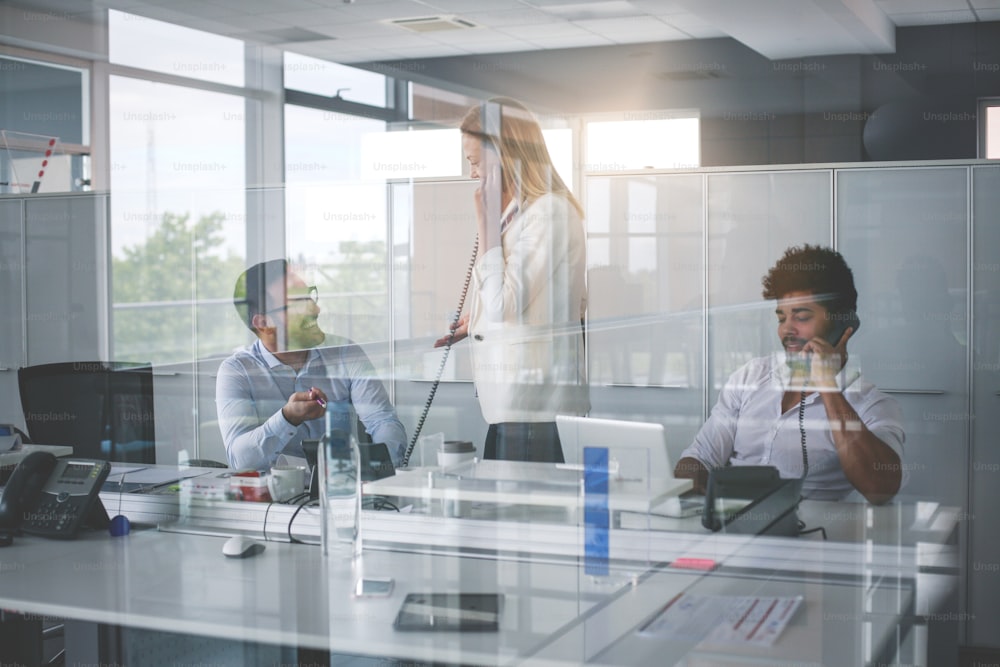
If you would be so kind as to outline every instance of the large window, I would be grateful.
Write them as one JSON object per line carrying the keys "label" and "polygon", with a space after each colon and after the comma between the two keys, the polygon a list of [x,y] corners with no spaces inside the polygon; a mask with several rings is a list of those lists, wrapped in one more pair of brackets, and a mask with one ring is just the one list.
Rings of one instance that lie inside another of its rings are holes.
{"label": "large window", "polygon": [[286,51],[284,55],[284,82],[285,88],[330,97],[336,97],[341,99],[368,105],[383,107],[387,105],[387,78],[382,75]]}
{"label": "large window", "polygon": [[384,132],[385,122],[332,112],[285,105],[286,229],[287,255],[298,263],[309,266],[316,274],[311,278],[320,290],[321,326],[324,331],[358,341],[385,340],[388,336],[388,275],[386,261],[386,199],[384,182],[362,181],[361,175],[364,170],[362,144],[367,135]]}
{"label": "large window", "polygon": [[108,10],[109,36],[109,61],[116,64],[228,85],[240,86],[244,85],[244,45],[242,41],[115,10]]}
{"label": "large window", "polygon": [[0,194],[40,192],[62,192],[85,189],[89,183],[89,71],[83,67],[40,61],[0,53]]}
{"label": "large window", "polygon": [[[151,361],[158,363],[183,362],[226,353],[247,338],[231,305],[232,285],[244,266],[246,250],[246,102],[243,96],[174,84],[174,76],[167,83],[151,72],[148,79],[111,75],[109,82],[109,115],[111,214],[112,357],[117,360]],[[167,44],[188,32],[178,33],[175,26],[111,11],[110,28],[113,58],[161,71],[242,84],[242,57],[237,64],[231,39],[220,38],[215,44],[202,32],[187,50],[163,48],[162,54],[189,54],[169,68],[157,48],[141,48],[133,33],[142,34],[148,43]],[[180,65],[202,62],[198,53],[211,54],[227,67],[199,69]]]}
{"label": "large window", "polygon": [[587,151],[583,172],[605,172],[649,168],[664,169],[677,168],[690,169],[700,166],[699,139],[699,119],[694,117],[677,117],[671,114],[656,112],[624,113],[624,119],[588,121],[586,132]]}

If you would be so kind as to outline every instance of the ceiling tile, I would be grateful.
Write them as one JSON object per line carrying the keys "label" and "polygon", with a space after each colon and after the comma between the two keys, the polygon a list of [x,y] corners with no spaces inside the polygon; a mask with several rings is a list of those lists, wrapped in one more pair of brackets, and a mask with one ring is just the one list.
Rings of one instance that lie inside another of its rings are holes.
{"label": "ceiling tile", "polygon": [[474,49],[479,44],[487,44],[499,42],[508,43],[520,41],[518,37],[485,28],[474,28],[465,30],[442,31],[427,35],[428,39],[440,43],[459,46],[467,46]]}
{"label": "ceiling tile", "polygon": [[[362,43],[375,50],[383,50],[404,51],[409,48],[420,48],[432,42],[424,36],[415,34],[398,34],[400,35],[382,36],[375,36],[367,37],[362,40],[352,40]],[[384,59],[379,57],[372,58],[378,60]]]}
{"label": "ceiling tile", "polygon": [[229,8],[223,7],[198,0],[179,0],[176,2],[172,2],[170,8],[174,11],[183,14],[189,14],[211,19],[224,19],[234,15],[233,9]]}
{"label": "ceiling tile", "polygon": [[284,27],[289,27],[295,25],[272,15],[246,15],[230,17],[225,21],[236,28],[244,30],[266,30]]}
{"label": "ceiling tile", "polygon": [[355,39],[376,36],[390,36],[398,34],[400,28],[380,22],[364,22],[360,23],[348,23],[318,24],[310,28],[339,39]]}
{"label": "ceiling tile", "polygon": [[687,35],[670,26],[665,24],[654,18],[647,17],[623,18],[573,22],[578,26],[597,34],[605,36],[619,43],[632,43],[644,41],[667,41],[688,39]]}
{"label": "ceiling tile", "polygon": [[981,21],[996,21],[1000,20],[1000,9],[977,9],[976,13]]}
{"label": "ceiling tile", "polygon": [[603,4],[609,0],[524,0],[524,4],[526,4],[538,7],[557,7],[557,8],[568,5]]}
{"label": "ceiling tile", "polygon": [[710,23],[691,13],[682,13],[662,17],[661,20],[683,32],[692,38],[701,39],[725,37],[730,35]]}
{"label": "ceiling tile", "polygon": [[[234,12],[240,14],[272,13],[279,9],[284,12],[300,11],[314,9],[318,6],[308,0],[281,0],[278,7],[273,0],[206,0],[207,4],[230,9]],[[173,8],[173,3],[162,3],[167,5]]]}
{"label": "ceiling tile", "polygon": [[[447,13],[465,14],[480,11],[488,4],[480,0],[421,0],[421,4],[425,4],[431,9]],[[520,0],[489,0],[488,5],[490,11],[502,11],[512,9],[521,9],[526,8],[526,4]]]}
{"label": "ceiling tile", "polygon": [[562,21],[546,13],[532,8],[522,6],[520,9],[501,11],[487,11],[463,12],[461,16],[481,25],[492,27],[498,27],[512,25],[536,25]]}
{"label": "ceiling tile", "polygon": [[538,50],[538,46],[521,40],[506,40],[502,41],[495,41],[485,42],[472,47],[460,44],[448,44],[443,46],[463,50],[467,55],[488,54],[515,52],[519,52],[527,50]]}
{"label": "ceiling tile", "polygon": [[351,4],[341,2],[336,6],[331,6],[341,17],[344,22],[380,21],[393,19],[435,15],[441,13],[423,3],[412,0],[391,0],[387,2],[371,2],[367,0],[359,0]]}
{"label": "ceiling tile", "polygon": [[615,44],[613,41],[603,36],[591,33],[589,36],[583,37],[578,36],[564,37],[555,36],[544,40],[544,43],[539,42],[539,48],[550,49],[575,48],[589,46],[603,46]]}
{"label": "ceiling tile", "polygon": [[578,25],[568,22],[556,22],[541,25],[519,26],[505,26],[498,31],[510,36],[530,41],[535,40],[542,42],[549,38],[578,36],[585,39],[591,33]]}
{"label": "ceiling tile", "polygon": [[462,55],[469,55],[470,51],[459,46],[437,43],[432,43],[423,47],[407,49],[407,58],[416,58],[439,57]]}
{"label": "ceiling tile", "polygon": [[[287,24],[300,26],[306,28],[316,25],[327,25],[341,22],[342,20],[337,12],[333,9],[315,7],[308,10],[280,12],[280,20]],[[276,9],[272,6],[272,12]]]}

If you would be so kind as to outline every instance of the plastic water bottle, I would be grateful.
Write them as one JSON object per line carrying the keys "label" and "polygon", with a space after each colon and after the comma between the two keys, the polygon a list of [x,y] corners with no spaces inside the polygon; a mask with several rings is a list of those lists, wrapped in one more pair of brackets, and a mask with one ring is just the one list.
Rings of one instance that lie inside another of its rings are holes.
{"label": "plastic water bottle", "polygon": [[328,402],[326,418],[326,433],[322,441],[318,458],[319,471],[321,515],[321,539],[324,556],[352,558],[361,553],[360,518],[361,487],[360,478],[360,457],[357,438],[355,413],[349,401]]}

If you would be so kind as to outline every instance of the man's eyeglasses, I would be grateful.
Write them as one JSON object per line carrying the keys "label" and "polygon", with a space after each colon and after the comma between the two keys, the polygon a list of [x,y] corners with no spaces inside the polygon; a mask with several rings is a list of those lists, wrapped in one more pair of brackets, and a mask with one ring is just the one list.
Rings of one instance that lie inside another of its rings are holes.
{"label": "man's eyeglasses", "polygon": [[269,314],[288,311],[286,310],[297,305],[303,305],[307,302],[318,303],[318,288],[314,286],[307,287],[307,293],[303,295],[286,295],[286,304],[282,306],[267,310],[265,314]]}

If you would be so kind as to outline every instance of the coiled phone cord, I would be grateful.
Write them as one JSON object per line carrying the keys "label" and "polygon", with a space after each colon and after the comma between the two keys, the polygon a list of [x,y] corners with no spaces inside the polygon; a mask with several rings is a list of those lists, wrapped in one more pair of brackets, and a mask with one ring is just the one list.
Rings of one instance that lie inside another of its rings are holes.
{"label": "coiled phone cord", "polygon": [[806,390],[801,391],[798,413],[798,419],[800,434],[800,440],[802,453],[803,469],[802,479],[804,480],[808,474],[809,466],[806,442],[806,432],[804,426],[804,413],[806,398]]}
{"label": "coiled phone cord", "polygon": [[[806,444],[806,432],[804,426],[804,413],[806,397],[806,392],[804,389],[800,395],[798,416],[803,463],[803,470],[802,479],[804,480],[808,474],[809,466]],[[824,527],[821,526],[806,530],[804,521],[797,520],[798,530],[798,535],[804,535],[816,532],[820,532],[824,540],[827,540],[827,535]],[[804,498],[800,497],[800,501]]]}
{"label": "coiled phone cord", "polygon": [[456,311],[449,330],[449,336],[446,342],[437,373],[430,390],[429,394],[415,428],[410,442],[400,462],[400,467],[406,468],[427,417],[438,388],[440,384],[455,334],[464,306],[478,253],[478,237],[477,235]]}

